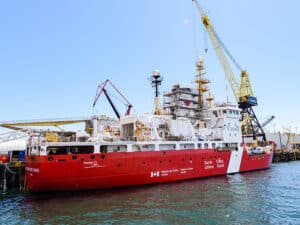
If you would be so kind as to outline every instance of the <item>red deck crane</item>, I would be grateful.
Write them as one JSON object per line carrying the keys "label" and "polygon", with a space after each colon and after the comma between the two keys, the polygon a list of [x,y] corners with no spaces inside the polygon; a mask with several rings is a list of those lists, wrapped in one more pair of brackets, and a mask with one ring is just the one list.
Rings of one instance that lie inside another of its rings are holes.
{"label": "red deck crane", "polygon": [[105,95],[109,103],[112,108],[118,119],[121,117],[119,112],[114,104],[107,91],[106,88],[106,87],[109,83],[113,89],[121,96],[126,103],[127,109],[125,115],[130,115],[130,110],[131,112],[132,105],[127,99],[116,87],[116,86],[108,79],[99,85],[98,86],[95,98],[94,99],[93,106],[94,108],[98,100],[102,93]]}

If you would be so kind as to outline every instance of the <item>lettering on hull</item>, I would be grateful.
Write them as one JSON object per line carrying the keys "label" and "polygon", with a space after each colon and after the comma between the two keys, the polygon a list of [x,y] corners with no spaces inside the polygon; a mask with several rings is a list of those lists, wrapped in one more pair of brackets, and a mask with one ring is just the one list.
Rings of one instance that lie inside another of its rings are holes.
{"label": "lettering on hull", "polygon": [[207,170],[215,168],[214,167],[213,162],[210,160],[206,161],[204,161],[204,169]]}
{"label": "lettering on hull", "polygon": [[40,172],[39,168],[25,167],[25,170],[31,172],[35,173],[39,173]]}
{"label": "lettering on hull", "polygon": [[97,161],[92,161],[88,162],[83,162],[84,168],[87,168],[85,169],[90,168],[96,168],[100,167],[100,166]]}
{"label": "lettering on hull", "polygon": [[171,170],[165,170],[161,171],[161,175],[163,176],[167,176],[172,173],[177,173],[180,171],[178,169],[175,169]]}
{"label": "lettering on hull", "polygon": [[217,168],[224,168],[225,167],[224,162],[224,160],[220,158],[219,158],[216,160]]}
{"label": "lettering on hull", "polygon": [[215,164],[214,166],[214,162],[211,160],[204,161],[204,169],[207,170],[214,169],[216,164],[216,168],[223,168],[225,167],[224,160],[220,158],[219,158],[215,160]]}
{"label": "lettering on hull", "polygon": [[188,170],[189,171],[193,170],[193,168],[192,168],[184,168],[180,169],[180,171],[181,174],[186,174]]}
{"label": "lettering on hull", "polygon": [[188,172],[186,171],[191,171],[194,169],[191,167],[189,168],[183,168],[175,169],[167,170],[163,170],[159,172],[160,171],[155,172],[151,172],[151,175],[149,176],[154,177],[159,177],[159,175],[163,177],[168,176],[175,173],[176,174],[180,173],[181,174],[185,174]]}

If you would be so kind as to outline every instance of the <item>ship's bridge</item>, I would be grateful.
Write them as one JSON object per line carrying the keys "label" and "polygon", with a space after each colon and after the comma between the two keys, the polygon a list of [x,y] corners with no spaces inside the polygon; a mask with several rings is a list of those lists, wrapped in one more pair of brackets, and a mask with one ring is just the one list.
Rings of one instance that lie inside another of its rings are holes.
{"label": "ship's bridge", "polygon": [[228,142],[240,142],[241,138],[240,125],[240,111],[235,105],[227,104],[218,105],[212,108],[208,109],[208,118],[210,118],[206,123],[206,127],[204,130],[203,128],[198,130],[199,134],[205,139],[214,140],[220,140]]}
{"label": "ship's bridge", "polygon": [[237,106],[225,104],[224,105],[220,105],[213,108],[209,109],[212,113],[212,115],[216,118],[235,118],[240,119],[240,110]]}

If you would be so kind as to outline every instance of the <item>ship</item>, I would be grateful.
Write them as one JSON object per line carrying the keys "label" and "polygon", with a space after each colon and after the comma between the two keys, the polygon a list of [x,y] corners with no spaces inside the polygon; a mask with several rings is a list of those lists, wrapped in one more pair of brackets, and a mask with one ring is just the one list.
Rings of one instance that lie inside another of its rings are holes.
{"label": "ship", "polygon": [[275,144],[271,142],[244,142],[241,130],[241,110],[236,105],[229,103],[215,104],[208,88],[209,80],[204,77],[203,67],[203,60],[198,60],[196,64],[197,72],[195,85],[174,84],[170,91],[164,94],[163,107],[160,106],[158,87],[162,81],[159,71],[155,70],[151,78],[152,83],[155,88],[155,108],[153,113],[138,115],[133,115],[128,112],[123,116],[116,118],[105,116],[95,116],[85,121],[85,132],[59,131],[48,131],[31,132],[26,149],[26,165],[25,170],[26,186],[29,191],[36,192],[75,191],[102,189],[162,183],[245,172],[270,168]]}

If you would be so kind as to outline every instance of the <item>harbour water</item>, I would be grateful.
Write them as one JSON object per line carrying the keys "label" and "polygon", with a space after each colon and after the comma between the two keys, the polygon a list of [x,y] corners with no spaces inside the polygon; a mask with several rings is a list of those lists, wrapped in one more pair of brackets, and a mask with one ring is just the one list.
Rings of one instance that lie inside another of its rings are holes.
{"label": "harbour water", "polygon": [[267,170],[224,176],[213,177],[202,179],[154,185],[119,189],[88,192],[49,194],[42,194],[38,195],[9,193],[3,194],[0,199],[0,224],[300,224],[300,161],[272,164],[271,168]]}

